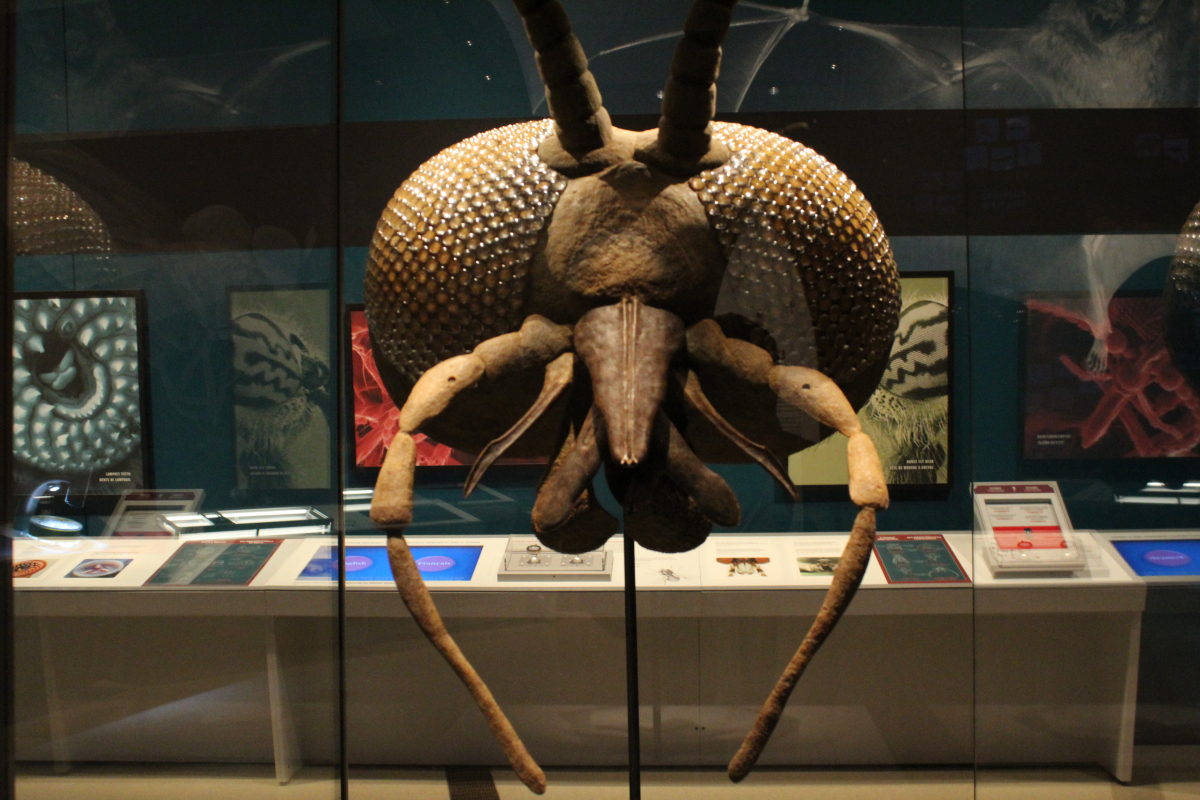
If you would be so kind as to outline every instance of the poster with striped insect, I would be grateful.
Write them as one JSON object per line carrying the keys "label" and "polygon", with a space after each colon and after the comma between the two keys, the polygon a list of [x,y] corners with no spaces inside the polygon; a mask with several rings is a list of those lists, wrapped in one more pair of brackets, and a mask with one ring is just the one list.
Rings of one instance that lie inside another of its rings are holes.
{"label": "poster with striped insect", "polygon": [[[917,499],[929,491],[947,491],[950,482],[951,424],[950,394],[952,362],[952,272],[906,272],[901,275],[901,310],[899,324],[888,365],[880,384],[858,413],[860,423],[876,444],[892,496]],[[839,433],[789,459],[789,474],[798,486],[814,487],[835,486],[846,482],[847,466],[845,439]]]}
{"label": "poster with striped insect", "polygon": [[237,488],[252,490],[277,489],[326,489],[332,486],[333,460],[331,359],[333,338],[332,327],[331,291],[328,287],[287,286],[275,288],[237,288],[230,290],[230,309]]}

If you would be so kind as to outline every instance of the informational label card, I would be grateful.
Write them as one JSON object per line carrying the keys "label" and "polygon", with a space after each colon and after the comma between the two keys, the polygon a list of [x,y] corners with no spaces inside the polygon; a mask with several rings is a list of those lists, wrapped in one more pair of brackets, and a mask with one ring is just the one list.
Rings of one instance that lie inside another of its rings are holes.
{"label": "informational label card", "polygon": [[242,540],[203,542],[187,542],[161,567],[146,581],[145,586],[244,586],[250,583],[277,549],[282,539],[250,539]]}
{"label": "informational label card", "polygon": [[985,504],[997,546],[1003,550],[1052,549],[1063,549],[1068,546],[1060,523],[1050,500],[1010,500],[988,499]]}
{"label": "informational label card", "polygon": [[661,553],[638,546],[635,553],[636,580],[638,588],[657,587],[678,588],[684,586],[699,586],[700,568],[699,557],[696,551],[684,553]]}
{"label": "informational label card", "polygon": [[874,549],[889,584],[936,583],[970,583],[966,574],[941,534],[888,534],[877,536]]}
{"label": "informational label card", "polygon": [[162,514],[189,512],[197,509],[204,496],[204,490],[151,490],[141,489],[124,493],[106,527],[103,536],[124,537],[168,537],[172,535],[160,518]]}

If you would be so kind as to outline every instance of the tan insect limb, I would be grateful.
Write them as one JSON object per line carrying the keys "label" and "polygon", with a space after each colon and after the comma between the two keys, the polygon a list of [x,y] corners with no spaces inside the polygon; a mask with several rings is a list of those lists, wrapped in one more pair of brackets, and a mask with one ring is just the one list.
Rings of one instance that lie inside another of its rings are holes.
{"label": "tan insect limb", "polygon": [[435,365],[422,374],[412,390],[399,415],[399,426],[401,431],[412,433],[418,431],[421,425],[442,413],[457,394],[475,385],[485,374],[485,361],[473,352],[450,358]]}
{"label": "tan insect limb", "polygon": [[545,774],[530,755],[509,721],[499,707],[489,689],[473,668],[447,631],[434,604],[409,548],[402,535],[395,533],[388,538],[388,552],[394,578],[401,596],[421,630],[459,676],[483,713],[498,743],[518,776],[527,787],[536,794],[544,794],[546,787]]}
{"label": "tan insect limb", "polygon": [[427,370],[417,382],[400,412],[399,431],[391,443],[378,479],[371,509],[371,520],[389,533],[389,555],[396,585],[414,620],[463,681],[482,711],[497,740],[519,777],[531,790],[541,795],[545,790],[545,779],[487,688],[447,632],[400,530],[411,522],[416,455],[413,433],[444,411],[458,394],[475,386],[484,378],[501,378],[525,369],[555,362],[571,344],[571,330],[535,316],[528,319],[519,331],[482,342],[472,353],[450,358]]}
{"label": "tan insect limb", "polygon": [[870,439],[861,429],[857,416],[839,387],[830,379],[818,371],[802,367],[776,366],[770,372],[770,386],[782,400],[800,409],[822,424],[835,429],[848,437],[849,487],[851,498],[860,507],[887,508],[889,500],[881,464],[874,446]]}
{"label": "tan insect limb", "polygon": [[388,448],[376,483],[369,516],[377,526],[404,528],[412,522],[413,488],[416,456],[414,439],[410,433],[401,430],[395,435]]}
{"label": "tan insect limb", "polygon": [[856,415],[839,387],[828,377],[812,369],[789,366],[774,366],[769,373],[769,385],[782,400],[800,409],[819,422],[848,436],[849,481],[851,498],[860,508],[850,538],[835,570],[833,581],[814,622],[765,703],[753,727],[730,764],[728,774],[735,783],[742,780],[754,766],[777,724],[789,697],[801,675],[850,603],[859,586],[868,563],[876,529],[875,516],[876,508],[887,508],[888,496],[881,465],[873,443],[861,429]]}
{"label": "tan insect limb", "polygon": [[865,432],[860,431],[849,436],[848,449],[849,486],[851,500],[858,506],[885,510],[889,504],[889,496],[880,460],[873,442]]}
{"label": "tan insect limb", "polygon": [[516,424],[501,436],[489,443],[478,456],[472,467],[464,486],[464,497],[469,496],[489,467],[535,423],[572,382],[575,364],[575,357],[573,353],[564,353],[547,366],[543,387],[537,399]]}
{"label": "tan insect limb", "polygon": [[801,644],[772,690],[757,719],[729,766],[728,775],[732,781],[739,782],[746,777],[760,756],[778,722],[790,696],[802,674],[849,604],[858,588],[866,569],[875,535],[875,509],[862,507],[858,514],[849,540],[835,570],[832,584],[814,621]]}
{"label": "tan insect limb", "polygon": [[376,525],[384,528],[405,527],[411,522],[412,514],[414,473],[416,460],[413,433],[425,422],[441,413],[458,393],[478,382],[484,373],[484,362],[475,354],[466,354],[443,361],[425,372],[412,390],[399,415],[399,431],[393,439],[385,456],[375,488],[370,515]]}
{"label": "tan insect limb", "polygon": [[686,339],[689,362],[700,365],[716,367],[728,372],[737,380],[756,385],[768,386],[774,365],[772,358],[765,350],[742,340],[727,338],[714,320],[705,320],[687,328]]}
{"label": "tan insect limb", "polygon": [[752,441],[721,416],[704,394],[698,378],[694,372],[689,371],[684,388],[684,395],[689,404],[698,411],[723,435],[735,444],[768,472],[782,487],[789,495],[793,501],[798,501],[799,497],[796,489],[779,460],[767,448]]}
{"label": "tan insect limb", "polygon": [[789,366],[776,366],[771,371],[768,384],[783,401],[803,411],[815,420],[848,436],[861,430],[858,418],[850,404],[835,382],[820,372],[805,367]]}
{"label": "tan insect limb", "polygon": [[525,369],[542,368],[572,348],[572,327],[556,324],[537,314],[528,316],[518,331],[501,335],[480,343],[472,352],[483,360],[487,377],[495,379]]}
{"label": "tan insect limb", "polygon": [[399,414],[399,430],[388,449],[377,483],[372,503],[371,518],[380,527],[405,527],[411,522],[415,446],[411,434],[444,411],[458,394],[476,385],[484,378],[497,378],[552,362],[571,346],[571,328],[553,323],[538,315],[531,315],[518,331],[495,337],[481,343],[470,353],[450,358],[433,366],[422,375],[413,388]]}

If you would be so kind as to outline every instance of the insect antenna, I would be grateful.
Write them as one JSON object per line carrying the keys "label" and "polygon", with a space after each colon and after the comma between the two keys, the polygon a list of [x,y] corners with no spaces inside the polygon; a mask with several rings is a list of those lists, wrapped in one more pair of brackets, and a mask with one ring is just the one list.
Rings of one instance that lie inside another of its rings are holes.
{"label": "insect antenna", "polygon": [[662,111],[655,145],[649,153],[639,153],[638,158],[648,157],[671,173],[694,173],[726,161],[729,154],[724,145],[713,141],[711,123],[716,111],[716,84],[721,58],[721,47],[731,22],[735,0],[695,0],[684,26],[683,36],[676,48],[663,94]]}
{"label": "insect antenna", "polygon": [[562,148],[576,157],[607,147],[613,137],[612,122],[603,106],[599,89],[587,65],[587,58],[578,40],[573,34],[567,14],[558,0],[513,0],[535,52],[538,70],[546,87],[547,104],[555,124],[555,133]]}

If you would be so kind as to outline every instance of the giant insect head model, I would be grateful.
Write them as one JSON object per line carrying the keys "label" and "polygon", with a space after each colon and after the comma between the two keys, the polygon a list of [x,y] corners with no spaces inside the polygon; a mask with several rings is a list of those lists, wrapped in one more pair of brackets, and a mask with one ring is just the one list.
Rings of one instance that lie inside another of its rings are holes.
{"label": "giant insect head model", "polygon": [[[601,468],[623,511],[623,533],[656,552],[682,552],[700,546],[714,525],[737,526],[741,510],[732,489],[703,462],[757,461],[796,499],[780,460],[836,430],[849,436],[849,493],[860,510],[824,605],[728,769],[733,781],[745,777],[762,751],[803,669],[846,609],[861,580],[874,539],[876,511],[889,503],[877,452],[854,415],[879,382],[892,346],[899,309],[899,282],[890,247],[875,214],[855,185],[820,155],[787,138],[744,125],[713,122],[720,54],[735,0],[695,0],[670,67],[659,128],[638,133],[613,127],[564,10],[557,0],[515,0],[535,52],[553,120],[514,124],[473,136],[430,159],[402,184],[386,208],[374,234],[364,286],[368,322],[381,378],[402,412],[378,479],[370,516],[389,535],[389,555],[398,589],[417,623],[465,682],[518,775],[535,793],[544,791],[546,778],[443,625],[402,534],[412,515],[416,432],[478,455],[464,488],[468,494],[500,455],[551,457],[531,514],[534,532],[547,547],[571,554],[598,548],[622,525],[598,503],[592,482]],[[755,295],[793,325],[755,314]]]}

